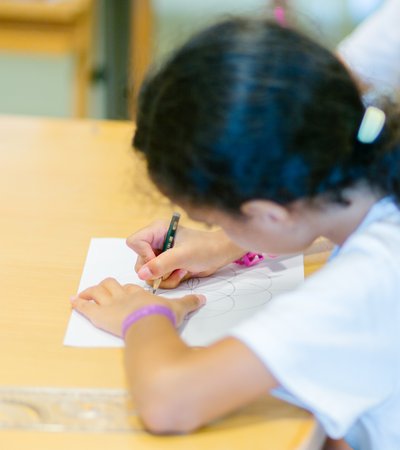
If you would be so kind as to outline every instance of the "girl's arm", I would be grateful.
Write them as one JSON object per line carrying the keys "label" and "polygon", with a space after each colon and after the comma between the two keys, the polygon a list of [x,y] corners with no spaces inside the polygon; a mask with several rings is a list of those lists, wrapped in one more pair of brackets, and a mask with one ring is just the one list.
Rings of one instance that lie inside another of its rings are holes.
{"label": "girl's arm", "polygon": [[[191,431],[248,403],[277,386],[277,382],[269,371],[251,351],[251,350],[235,338],[226,338],[208,347],[194,348],[187,346],[180,338],[172,324],[167,318],[161,315],[148,315],[133,324],[126,333],[125,364],[134,402],[145,425],[149,430],[155,433],[186,432]],[[98,285],[88,289],[72,299],[72,306],[94,323],[98,327],[117,335],[121,335],[122,323],[127,315],[149,304],[160,304],[169,308],[173,311],[178,327],[187,314],[201,307],[205,299],[201,296],[190,295],[177,300],[167,300],[153,295],[137,286],[131,285],[121,286],[115,279],[107,279]]]}
{"label": "girl's arm", "polygon": [[342,439],[338,440],[334,440],[329,438],[328,437],[323,448],[323,450],[352,450],[350,446]]}
{"label": "girl's arm", "polygon": [[277,385],[276,381],[261,362],[246,346],[236,339],[228,338],[208,347],[198,348],[188,347],[179,337],[168,320],[160,316],[152,316],[134,325],[127,335],[125,359],[126,368],[134,402],[146,427],[154,433],[189,432],[250,402]]}

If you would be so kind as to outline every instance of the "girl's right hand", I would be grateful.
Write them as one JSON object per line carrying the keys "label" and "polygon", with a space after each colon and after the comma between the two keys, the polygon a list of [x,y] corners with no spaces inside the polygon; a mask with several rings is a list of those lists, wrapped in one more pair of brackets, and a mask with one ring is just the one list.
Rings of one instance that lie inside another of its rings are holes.
{"label": "girl's right hand", "polygon": [[230,241],[223,231],[202,231],[186,228],[180,225],[176,234],[174,247],[162,253],[161,252],[169,224],[165,221],[156,221],[147,227],[129,236],[127,240],[127,245],[138,254],[135,269],[141,279],[150,284],[156,279],[162,277],[161,288],[173,288],[179,285],[181,281],[185,280],[193,276],[202,277],[210,275],[234,260],[241,257],[245,252]]}

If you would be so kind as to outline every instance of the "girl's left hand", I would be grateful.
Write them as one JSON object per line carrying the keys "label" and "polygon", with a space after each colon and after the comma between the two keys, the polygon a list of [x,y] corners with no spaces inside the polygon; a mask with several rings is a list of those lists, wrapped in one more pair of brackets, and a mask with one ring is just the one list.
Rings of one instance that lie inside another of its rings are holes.
{"label": "girl's left hand", "polygon": [[149,304],[159,304],[170,308],[174,314],[177,326],[181,324],[186,316],[190,313],[198,309],[205,304],[206,298],[202,295],[188,295],[179,299],[166,299],[152,294],[141,287],[133,284],[122,285],[116,280],[112,278],[107,278],[97,285],[86,289],[77,296],[71,298],[72,307],[91,321],[97,327],[118,336],[122,336],[122,324],[125,318],[131,313]]}

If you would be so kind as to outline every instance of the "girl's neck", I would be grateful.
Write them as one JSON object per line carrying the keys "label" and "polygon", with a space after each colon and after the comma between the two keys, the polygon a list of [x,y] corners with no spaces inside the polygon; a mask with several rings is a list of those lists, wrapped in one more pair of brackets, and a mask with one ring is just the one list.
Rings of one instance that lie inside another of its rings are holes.
{"label": "girl's neck", "polygon": [[349,206],[333,205],[328,208],[321,211],[320,220],[321,234],[337,245],[342,245],[346,240],[359,226],[363,221],[374,204],[382,197],[365,188],[359,188],[346,192],[346,197],[350,202]]}

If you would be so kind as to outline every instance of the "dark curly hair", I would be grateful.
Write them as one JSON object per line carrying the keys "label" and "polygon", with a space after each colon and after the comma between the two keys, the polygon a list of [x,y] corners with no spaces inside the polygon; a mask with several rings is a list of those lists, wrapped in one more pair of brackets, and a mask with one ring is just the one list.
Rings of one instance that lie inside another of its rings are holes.
{"label": "dark curly hair", "polygon": [[365,110],[357,85],[345,67],[332,53],[301,33],[266,20],[242,18],[232,18],[215,25],[196,35],[184,45],[160,68],[149,76],[143,85],[139,96],[136,132],[133,145],[145,155],[150,175],[162,192],[171,198],[195,205],[216,207],[232,213],[239,213],[241,204],[252,199],[267,199],[284,205],[299,199],[312,199],[324,195],[334,201],[346,203],[342,190],[362,180],[383,193],[393,194],[400,199],[400,155],[398,118],[390,114],[385,128],[375,143],[367,145],[357,141],[357,135]]}

